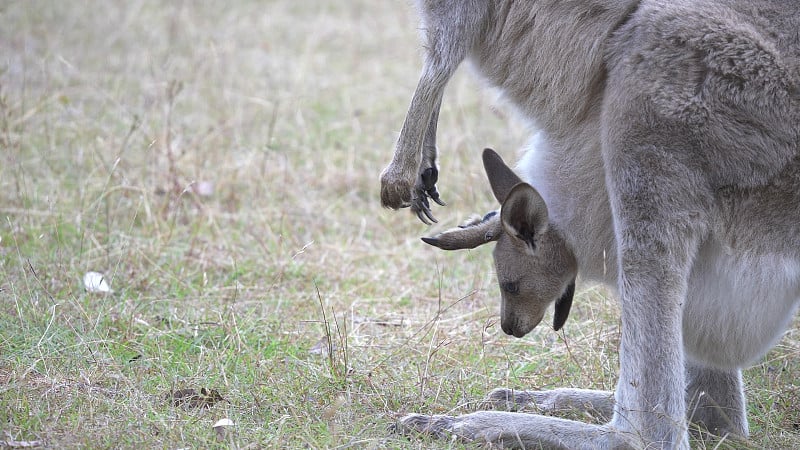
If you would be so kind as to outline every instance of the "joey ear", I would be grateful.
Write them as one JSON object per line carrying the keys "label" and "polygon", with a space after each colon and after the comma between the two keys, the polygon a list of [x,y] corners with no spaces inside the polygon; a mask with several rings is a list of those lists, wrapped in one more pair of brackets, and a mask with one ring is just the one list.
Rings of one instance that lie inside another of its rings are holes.
{"label": "joey ear", "polygon": [[501,221],[504,229],[510,236],[523,241],[526,245],[529,253],[533,254],[536,247],[536,238],[547,230],[548,222],[548,213],[546,203],[536,189],[526,183],[519,183],[512,188],[502,205],[501,212]]}
{"label": "joey ear", "polygon": [[561,297],[556,302],[553,323],[554,330],[557,331],[561,329],[567,320],[573,300],[575,288],[575,280],[573,279]]}
{"label": "joey ear", "polygon": [[519,176],[510,168],[505,164],[500,155],[490,148],[484,149],[482,157],[485,170],[495,197],[501,204],[505,201],[508,194],[515,185],[522,182]]}
{"label": "joey ear", "polygon": [[500,215],[493,211],[485,216],[481,220],[472,222],[443,232],[433,237],[422,237],[421,239],[426,243],[445,250],[471,249],[483,244],[498,240],[503,230],[503,228],[500,222]]}

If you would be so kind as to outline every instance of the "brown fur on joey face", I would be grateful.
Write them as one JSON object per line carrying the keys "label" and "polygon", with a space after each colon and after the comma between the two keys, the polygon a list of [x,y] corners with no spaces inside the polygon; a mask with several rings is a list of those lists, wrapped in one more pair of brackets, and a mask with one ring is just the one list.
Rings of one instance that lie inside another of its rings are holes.
{"label": "brown fur on joey face", "polygon": [[553,328],[558,331],[564,324],[568,316],[572,302],[577,265],[574,254],[559,231],[549,224],[547,206],[544,200],[534,187],[524,182],[506,165],[498,154],[489,148],[483,151],[483,162],[493,192],[501,207],[499,214],[493,212],[432,237],[422,238],[426,243],[447,250],[474,248],[492,242],[497,242],[493,253],[496,272],[501,291],[501,327],[506,334],[522,337],[539,324],[550,304],[555,303]]}
{"label": "brown fur on joey face", "polygon": [[571,305],[576,269],[574,257],[562,238],[554,230],[548,230],[538,236],[536,247],[532,255],[526,243],[506,234],[499,238],[493,253],[496,271],[501,294],[501,327],[504,333],[520,338],[530,332],[541,322],[547,309],[551,304],[556,303],[553,328],[557,330],[564,325]]}

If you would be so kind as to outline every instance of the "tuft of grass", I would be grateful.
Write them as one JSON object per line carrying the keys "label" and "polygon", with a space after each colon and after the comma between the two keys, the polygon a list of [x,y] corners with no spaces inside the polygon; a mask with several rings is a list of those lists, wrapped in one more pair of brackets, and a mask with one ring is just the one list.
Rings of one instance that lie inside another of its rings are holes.
{"label": "tuft of grass", "polygon": [[[479,150],[492,145],[511,159],[526,135],[469,77],[459,72],[447,90],[440,123],[442,197],[452,206],[436,211],[443,224],[426,230],[409,214],[379,208],[377,175],[388,161],[421,65],[412,8],[363,0],[345,2],[241,1],[236,3],[128,1],[73,4],[32,0],[0,4],[0,227],[0,440],[37,441],[54,448],[463,448],[458,442],[407,439],[388,432],[397,418],[411,412],[459,414],[477,409],[484,394],[495,387],[540,388],[571,386],[614,388],[619,330],[616,303],[601,290],[587,289],[578,296],[569,325],[558,335],[543,326],[521,341],[508,338],[498,329],[498,297],[487,248],[445,254],[416,239],[495,207],[480,165]],[[797,337],[793,328],[764,362],[746,372],[753,437],[747,447],[788,448],[800,445],[798,430]],[[170,395],[187,389],[217,391],[223,400],[197,408],[177,404]],[[108,295],[86,292],[80,280],[87,271],[102,272],[114,292]],[[211,428],[222,417],[235,423],[223,433]],[[725,446],[727,442],[697,440],[697,448]]]}

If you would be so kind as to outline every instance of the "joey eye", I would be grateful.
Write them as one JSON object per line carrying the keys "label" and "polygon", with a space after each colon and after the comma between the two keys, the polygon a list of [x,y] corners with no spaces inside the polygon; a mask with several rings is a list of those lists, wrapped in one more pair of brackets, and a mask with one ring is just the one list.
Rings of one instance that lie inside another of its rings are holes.
{"label": "joey eye", "polygon": [[504,282],[502,283],[501,284],[501,289],[507,293],[510,294],[517,294],[519,291],[519,283],[515,282]]}

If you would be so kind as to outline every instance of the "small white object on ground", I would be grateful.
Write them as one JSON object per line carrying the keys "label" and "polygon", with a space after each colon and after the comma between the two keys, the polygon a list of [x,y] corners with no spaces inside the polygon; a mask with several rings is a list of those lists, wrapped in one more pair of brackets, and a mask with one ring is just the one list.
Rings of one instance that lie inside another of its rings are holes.
{"label": "small white object on ground", "polygon": [[96,272],[91,271],[84,274],[83,280],[85,288],[88,292],[99,293],[110,293],[114,291],[112,291],[103,274]]}

